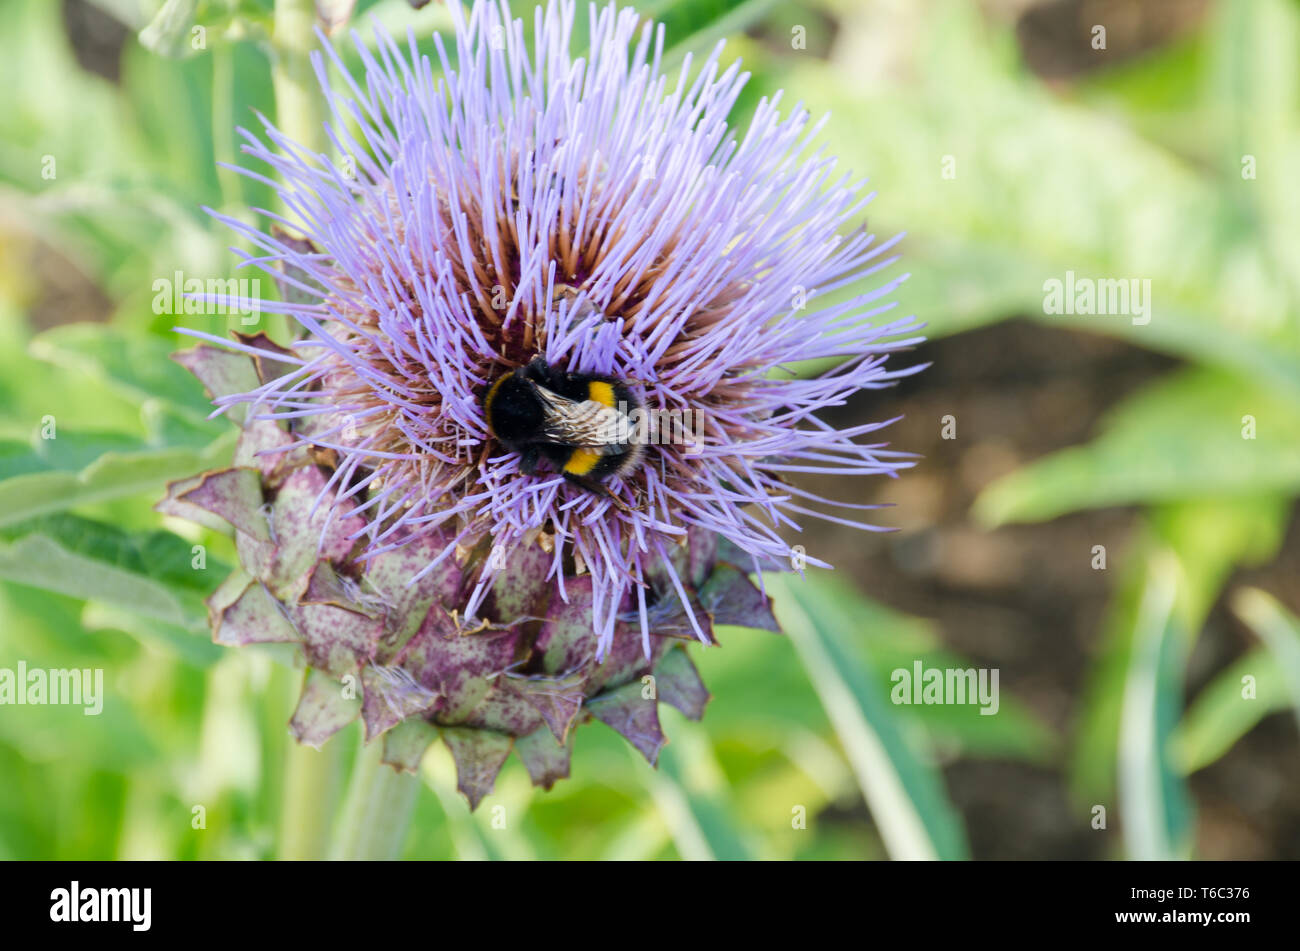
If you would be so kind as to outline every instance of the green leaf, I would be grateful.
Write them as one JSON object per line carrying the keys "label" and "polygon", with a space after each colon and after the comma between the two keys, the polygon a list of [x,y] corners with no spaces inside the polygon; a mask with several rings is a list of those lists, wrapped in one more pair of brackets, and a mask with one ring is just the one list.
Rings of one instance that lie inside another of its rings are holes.
{"label": "green leaf", "polygon": [[492,827],[493,806],[503,804],[507,817],[525,814],[533,791],[525,780],[512,787],[503,782],[505,772],[498,778],[496,787],[477,813],[471,813],[455,782],[456,767],[445,743],[437,742],[432,745],[422,761],[419,774],[425,786],[433,792],[443,811],[442,822],[451,840],[454,856],[462,860],[526,860],[534,858],[530,844],[517,828],[518,823],[508,820],[505,829]]}
{"label": "green leaf", "polygon": [[[1186,775],[1215,763],[1267,715],[1286,708],[1290,699],[1277,660],[1265,649],[1255,648],[1225,669],[1203,688],[1184,715],[1172,738],[1173,760]],[[1245,696],[1246,678],[1250,678],[1252,692]]]}
{"label": "green leaf", "polygon": [[[21,708],[21,715],[0,716],[0,750],[7,746],[22,753],[22,768],[6,775],[6,786],[18,773],[41,772],[34,764],[45,766],[63,761],[75,764],[79,767],[110,771],[145,769],[158,762],[159,750],[130,704],[130,699],[115,692],[109,672],[105,671],[103,709],[99,715],[87,716],[81,706],[46,704],[28,705]],[[74,824],[88,821],[83,811],[67,818]],[[38,665],[28,662],[29,670]],[[44,856],[30,855],[26,858],[39,858]],[[50,815],[42,809],[39,814]]]}
{"label": "green leaf", "polygon": [[[235,434],[233,430],[201,450],[182,448],[103,452],[104,446],[115,441],[110,437],[65,433],[47,442],[60,444],[57,449],[39,445],[23,455],[13,443],[0,444],[0,472],[13,473],[0,481],[0,527],[10,526],[41,515],[62,511],[81,505],[145,493],[161,496],[166,482],[199,473],[230,453]],[[76,468],[86,456],[93,456],[93,461]]]}
{"label": "green leaf", "polygon": [[1125,842],[1130,857],[1141,860],[1165,860],[1189,857],[1192,843],[1192,803],[1181,776],[1172,763],[1170,739],[1181,709],[1185,640],[1177,634],[1175,616],[1179,568],[1172,554],[1161,554],[1151,560],[1141,596],[1133,634],[1133,648],[1125,681],[1120,728],[1118,772],[1120,808]]}
{"label": "green leaf", "polygon": [[[1002,691],[997,715],[982,715],[977,704],[903,704],[894,709],[903,718],[916,721],[937,744],[966,756],[1010,757],[1045,763],[1056,744],[1056,736],[1015,698]],[[966,669],[974,666],[969,660],[942,648],[939,633],[931,622],[902,614],[869,599],[854,596],[850,609],[859,630],[870,632],[862,661],[869,667],[877,688],[888,695],[894,685],[893,672],[900,669],[911,671],[917,661],[925,668]]]}
{"label": "green leaf", "polygon": [[664,56],[665,70],[670,72],[689,52],[694,53],[696,64],[702,55],[706,55],[719,40],[733,38],[764,16],[775,5],[775,0],[661,0],[644,11],[645,16],[665,25],[666,48]]}
{"label": "green leaf", "polygon": [[1227,577],[1238,566],[1265,563],[1276,554],[1289,516],[1289,500],[1272,497],[1248,497],[1229,500],[1200,500],[1163,506],[1151,513],[1148,524],[1128,551],[1110,554],[1107,569],[1119,574],[1103,626],[1103,639],[1094,665],[1087,675],[1081,715],[1071,755],[1070,782],[1076,803],[1090,806],[1113,795],[1122,702],[1142,595],[1148,583],[1148,565],[1161,551],[1173,552],[1179,561],[1181,582],[1175,596],[1176,620],[1188,639],[1185,649],[1188,653]]}
{"label": "green leaf", "polygon": [[1101,435],[1089,445],[1062,450],[996,481],[977,498],[973,513],[985,526],[1021,521],[1043,521],[1080,509],[1220,495],[1241,495],[1272,491],[1292,493],[1300,489],[1300,411],[1292,397],[1252,381],[1208,369],[1190,369],[1168,376],[1124,401],[1103,420]]}
{"label": "green leaf", "polygon": [[[42,190],[61,180],[75,181],[93,169],[122,167],[131,150],[121,135],[123,112],[121,101],[112,85],[80,68],[68,41],[60,6],[39,0],[6,3],[4,36],[0,38],[0,55],[5,56],[7,105],[0,113],[0,180],[28,192]],[[42,178],[41,156],[53,157],[55,179]],[[36,218],[31,225],[46,225]]]}
{"label": "green leaf", "polygon": [[[173,654],[192,667],[203,668],[213,667],[228,651],[207,637],[196,636],[196,630],[147,618],[126,608],[92,600],[85,604],[81,617],[82,626],[88,634],[100,635],[105,632],[118,632],[162,652]],[[213,577],[220,574],[220,568],[210,567]]]}
{"label": "green leaf", "polygon": [[10,440],[0,441],[0,482],[19,476],[63,470],[83,469],[108,453],[139,451],[142,443],[138,437],[122,433],[66,433],[59,439],[55,429],[56,438],[47,439],[39,438],[30,441]]}
{"label": "green leaf", "polygon": [[1213,31],[1205,31],[1208,35],[1193,33],[1171,38],[1160,46],[1145,52],[1142,57],[1086,73],[1079,77],[1073,91],[1077,102],[1099,112],[1122,115],[1148,139],[1164,146],[1178,154],[1193,156],[1206,165],[1211,165],[1216,157],[1206,149],[1220,145],[1208,141],[1204,135],[1206,125],[1204,87],[1190,82],[1189,77],[1204,75],[1208,44],[1212,41]]}
{"label": "green leaf", "polygon": [[191,53],[190,32],[197,19],[199,0],[166,0],[155,16],[139,33],[139,41],[147,49],[165,57],[180,57]]}
{"label": "green leaf", "polygon": [[960,819],[947,797],[938,771],[913,744],[873,680],[871,672],[854,653],[847,639],[851,635],[865,636],[847,602],[853,599],[847,592],[815,576],[806,581],[786,578],[765,579],[782,627],[792,641],[848,757],[881,836],[891,856],[906,859],[965,858],[968,852]]}
{"label": "green leaf", "polygon": [[[826,133],[831,153],[882,190],[870,209],[871,230],[884,237],[907,229],[903,253],[912,277],[899,291],[900,314],[915,313],[935,336],[1016,315],[1124,338],[1128,342],[1265,379],[1300,395],[1300,322],[1296,321],[1295,250],[1280,260],[1241,213],[1236,192],[1258,182],[1222,181],[1143,138],[1109,115],[1079,108],[1044,88],[1019,64],[1014,37],[966,3],[939,3],[930,17],[898,18],[902,35],[889,44],[881,39],[882,19],[860,10],[846,15],[830,62],[800,57],[782,84],[800,90],[814,115],[834,114]],[[1068,271],[1088,280],[1146,280],[1148,309],[1125,316],[1058,316],[1045,314],[1046,281],[1065,281]],[[1295,177],[1292,163],[1278,160],[1266,168],[1281,188]],[[1277,232],[1299,245],[1292,226]],[[890,63],[875,66],[888,48]]]}
{"label": "green leaf", "polygon": [[[1216,157],[1226,178],[1243,184],[1234,194],[1264,217],[1295,203],[1284,196],[1289,190],[1285,178],[1269,173],[1244,182],[1241,175],[1243,155],[1253,155],[1268,168],[1282,162],[1297,130],[1296,116],[1300,103],[1300,79],[1295,51],[1300,44],[1300,9],[1286,0],[1257,0],[1253,4],[1219,3],[1206,32],[1210,44],[1209,87],[1210,120],[1216,124],[1219,153]],[[1269,200],[1275,197],[1281,200],[1278,208]]]}
{"label": "green leaf", "polygon": [[51,329],[35,337],[28,346],[31,356],[69,370],[94,377],[135,402],[159,401],[187,420],[209,432],[208,442],[228,427],[223,421],[207,419],[214,407],[193,375],[170,358],[174,345],[158,337],[125,332],[103,324],[70,324]]}
{"label": "green leaf", "polygon": [[[971,757],[1005,758],[1047,764],[1058,745],[1057,737],[1018,700],[1001,691],[996,715],[983,715],[978,704],[913,704],[897,708],[900,716],[921,725],[936,745],[959,755]],[[912,671],[918,661],[924,669],[970,669],[975,665],[953,652],[936,650],[918,651],[882,643],[880,638],[873,635],[869,663],[877,688],[887,695],[893,686],[892,672],[898,670]]]}
{"label": "green leaf", "polygon": [[207,632],[207,616],[202,600],[224,573],[222,566],[210,563],[205,570],[194,570],[191,544],[172,534],[160,531],[141,535],[129,534],[106,524],[70,515],[61,515],[32,522],[6,533],[7,540],[0,542],[0,578],[86,600],[93,600],[194,632]]}
{"label": "green leaf", "polygon": [[1237,593],[1233,600],[1233,609],[1262,641],[1275,660],[1284,685],[1300,724],[1300,620],[1292,615],[1270,595],[1258,589],[1248,588]]}
{"label": "green leaf", "polygon": [[729,791],[705,732],[679,715],[670,714],[662,703],[659,716],[670,718],[672,726],[667,731],[673,739],[660,753],[659,772],[642,769],[641,774],[648,783],[658,809],[682,858],[690,860],[747,860],[756,857],[734,821],[736,811],[729,799]]}

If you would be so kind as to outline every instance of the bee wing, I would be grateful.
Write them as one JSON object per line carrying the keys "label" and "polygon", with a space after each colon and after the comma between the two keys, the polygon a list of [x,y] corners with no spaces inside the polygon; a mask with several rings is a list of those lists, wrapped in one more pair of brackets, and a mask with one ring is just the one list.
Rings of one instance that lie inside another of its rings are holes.
{"label": "bee wing", "polygon": [[548,441],[590,449],[600,449],[611,452],[628,439],[628,426],[622,413],[593,400],[573,401],[542,387],[537,388],[548,411],[542,427],[543,435]]}

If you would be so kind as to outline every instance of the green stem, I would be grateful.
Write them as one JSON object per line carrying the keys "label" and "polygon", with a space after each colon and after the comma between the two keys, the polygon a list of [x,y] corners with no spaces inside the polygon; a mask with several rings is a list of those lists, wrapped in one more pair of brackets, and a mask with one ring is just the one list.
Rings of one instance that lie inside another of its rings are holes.
{"label": "green stem", "polygon": [[310,54],[317,43],[314,35],[315,15],[314,0],[276,0],[272,36],[274,55],[272,69],[273,86],[276,103],[276,124],[280,131],[297,143],[317,153],[326,151],[328,143],[324,130],[324,105],[310,61]]}
{"label": "green stem", "polygon": [[[311,54],[318,43],[315,35],[316,13],[314,0],[275,0],[271,35],[272,57],[272,82],[276,105],[276,127],[291,141],[315,155],[328,154],[329,141],[325,131],[325,105],[311,62]],[[282,316],[269,323],[272,333],[292,337],[297,335],[291,320]],[[296,217],[285,205],[280,210],[290,222]],[[298,232],[293,226],[288,226],[289,232]]]}
{"label": "green stem", "polygon": [[338,742],[330,741],[320,751],[291,741],[286,752],[284,791],[280,820],[279,858],[286,860],[314,860],[324,858],[329,847],[331,823],[339,800],[342,785]]}
{"label": "green stem", "polygon": [[419,784],[417,776],[398,771],[382,762],[382,742],[361,746],[354,765],[345,808],[330,857],[337,860],[392,860],[400,857],[415,806]]}
{"label": "green stem", "polygon": [[[212,131],[215,157],[221,162],[234,163],[237,158],[234,136],[235,121],[233,103],[234,96],[233,89],[234,79],[233,50],[227,43],[217,43],[210,51],[213,73],[213,124]],[[222,197],[222,211],[228,213],[237,210],[241,202],[240,176],[230,169],[217,165],[217,175]]]}
{"label": "green stem", "polygon": [[[327,742],[318,750],[298,744],[285,730],[283,734],[283,768],[278,821],[277,858],[284,860],[320,860],[328,855],[333,820],[342,797],[344,744],[336,738]],[[303,682],[301,671],[276,665],[271,686],[276,696],[274,720],[280,728],[296,706]]]}
{"label": "green stem", "polygon": [[[416,800],[418,780],[381,763],[382,743],[360,749],[353,767],[345,808],[330,855],[339,859],[386,859],[399,857]],[[309,57],[317,42],[313,30],[316,14],[314,0],[276,0],[272,33],[274,55],[272,69],[277,127],[286,137],[314,153],[325,153],[329,146],[324,124],[325,107]],[[319,752],[293,744],[288,749],[281,820],[281,858],[319,858],[325,854],[330,824],[338,798],[339,744],[337,737]]]}

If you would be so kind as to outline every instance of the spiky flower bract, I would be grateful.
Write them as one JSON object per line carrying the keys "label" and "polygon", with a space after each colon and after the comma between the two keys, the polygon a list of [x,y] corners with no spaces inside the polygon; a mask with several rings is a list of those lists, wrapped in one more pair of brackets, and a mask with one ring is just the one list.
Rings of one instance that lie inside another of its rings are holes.
{"label": "spiky flower bract", "polygon": [[[883,423],[838,430],[817,416],[859,389],[883,387],[916,368],[886,369],[887,353],[914,344],[912,319],[878,320],[902,275],[870,288],[863,282],[894,262],[892,247],[853,227],[871,196],[813,147],[819,128],[802,109],[782,119],[778,96],[760,103],[738,132],[728,121],[748,75],[719,63],[722,44],[699,66],[662,71],[664,30],[628,9],[592,8],[585,55],[575,57],[575,4],[560,0],[535,13],[530,36],[503,4],[479,0],[466,15],[453,3],[454,49],[435,38],[438,66],[376,29],[374,51],[354,37],[365,77],[354,80],[330,45],[315,64],[329,107],[334,159],[310,153],[266,123],[262,136],[244,132],[246,154],[270,172],[240,171],[273,184],[287,213],[266,213],[272,232],[218,215],[263,253],[248,259],[283,281],[285,301],[262,309],[289,315],[302,336],[287,350],[261,336],[230,344],[257,373],[246,385],[232,385],[210,347],[192,361],[223,409],[241,412],[247,446],[240,475],[218,489],[190,482],[174,487],[170,504],[239,512],[254,501],[273,508],[289,493],[294,533],[313,532],[318,569],[302,551],[282,578],[265,574],[284,539],[250,536],[240,561],[287,617],[312,666],[335,677],[354,666],[406,671],[375,691],[403,696],[396,718],[474,708],[481,698],[459,697],[447,678],[504,678],[505,672],[555,679],[582,673],[568,697],[592,697],[610,678],[591,673],[605,660],[624,681],[661,663],[666,636],[710,641],[719,615],[768,627],[766,601],[744,574],[789,559],[788,533],[809,517],[848,521],[823,511],[828,501],[786,482],[787,473],[890,474],[907,463],[902,454],[860,441]],[[493,380],[539,357],[566,371],[629,381],[652,419],[668,420],[638,466],[593,493],[546,469],[532,474],[490,434],[481,399]],[[456,635],[535,627],[523,641],[504,643],[490,657],[408,661],[433,603]],[[347,644],[315,633],[303,610],[328,606],[371,619]],[[586,632],[571,655],[547,647],[557,612]],[[246,576],[218,601],[214,624],[251,589]],[[384,608],[422,599],[420,609],[393,627]],[[835,367],[815,379],[782,371],[809,360]],[[526,725],[480,717],[480,725],[518,737]]]}

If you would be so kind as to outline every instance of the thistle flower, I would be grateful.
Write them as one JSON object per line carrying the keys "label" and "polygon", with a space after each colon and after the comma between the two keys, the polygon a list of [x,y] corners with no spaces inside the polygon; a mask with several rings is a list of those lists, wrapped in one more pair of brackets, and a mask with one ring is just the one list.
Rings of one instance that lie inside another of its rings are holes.
{"label": "thistle flower", "polygon": [[[161,510],[202,519],[213,512],[235,529],[242,567],[209,602],[219,643],[298,642],[311,670],[293,726],[300,739],[316,744],[361,712],[369,738],[385,734],[385,760],[411,769],[439,729],[456,757],[462,791],[477,804],[513,745],[539,785],[566,774],[573,724],[594,715],[620,731],[653,763],[661,744],[657,700],[699,717],[708,696],[683,648],[690,639],[713,644],[715,623],[777,628],[765,596],[747,575],[788,565],[791,548],[782,536],[808,517],[859,524],[821,510],[830,502],[785,482],[786,473],[893,474],[907,458],[861,439],[884,423],[837,430],[816,415],[862,388],[879,388],[916,369],[886,370],[887,352],[916,343],[911,318],[873,323],[902,276],[810,313],[803,303],[858,284],[892,263],[892,245],[850,228],[871,196],[810,146],[821,128],[801,110],[781,119],[778,96],[761,102],[739,136],[727,124],[747,74],[719,66],[720,44],[696,72],[688,58],[673,78],[662,73],[663,30],[623,8],[594,9],[587,57],[570,54],[575,5],[563,0],[536,11],[532,43],[504,5],[480,0],[465,17],[454,4],[455,51],[435,39],[441,70],[376,29],[377,54],[355,40],[366,76],[354,81],[329,46],[315,64],[332,116],[328,135],[342,163],[309,153],[264,121],[264,136],[243,132],[246,154],[275,173],[268,178],[289,211],[269,232],[217,215],[264,253],[247,259],[282,280],[285,301],[262,308],[290,316],[302,335],[287,349],[260,335],[202,345],[180,356],[242,430],[234,467],[172,485]],[[631,470],[591,491],[546,468],[534,472],[490,433],[482,396],[494,380],[540,357],[565,371],[627,381],[652,417],[674,421]],[[834,361],[836,368],[816,379],[772,372],[808,360]],[[339,685],[360,680],[358,701]],[[327,82],[330,62],[343,80]]]}

